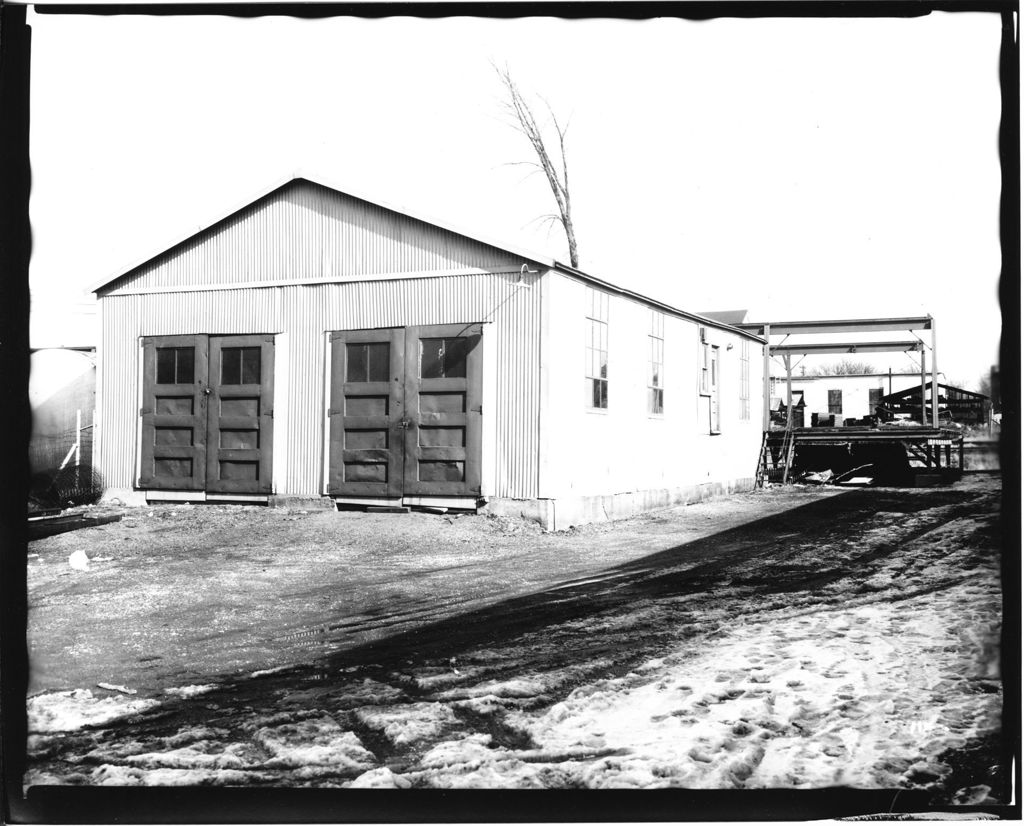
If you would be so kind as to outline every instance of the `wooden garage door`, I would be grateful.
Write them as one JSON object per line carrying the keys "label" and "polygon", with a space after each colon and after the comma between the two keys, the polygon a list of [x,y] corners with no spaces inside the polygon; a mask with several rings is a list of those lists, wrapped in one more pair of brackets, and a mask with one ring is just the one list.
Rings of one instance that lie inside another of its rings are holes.
{"label": "wooden garage door", "polygon": [[410,327],[406,333],[405,364],[406,369],[405,390],[407,416],[410,420],[405,432],[405,468],[403,493],[407,495],[472,495],[480,493],[482,356],[480,324]]}
{"label": "wooden garage door", "polygon": [[273,336],[189,336],[146,337],[143,341],[144,402],[141,412],[142,428],[140,488],[241,493],[269,493],[271,489],[271,466],[273,427]]}
{"label": "wooden garage door", "polygon": [[482,351],[480,324],[411,327],[337,332],[331,335],[332,359],[328,493],[336,496],[397,498],[404,495],[473,496],[480,494]]}
{"label": "wooden garage door", "polygon": [[393,498],[401,495],[403,459],[401,430],[404,417],[403,359],[404,351],[404,330],[400,328],[338,332],[332,334],[329,460],[329,493],[337,495]]}

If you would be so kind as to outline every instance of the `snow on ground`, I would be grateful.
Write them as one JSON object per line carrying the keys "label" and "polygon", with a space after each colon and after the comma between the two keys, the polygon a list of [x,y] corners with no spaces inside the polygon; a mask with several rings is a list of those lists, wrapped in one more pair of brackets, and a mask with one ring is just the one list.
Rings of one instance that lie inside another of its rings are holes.
{"label": "snow on ground", "polygon": [[216,684],[204,684],[200,685],[191,685],[165,688],[164,693],[171,696],[183,698],[189,698],[210,692],[216,688]]}
{"label": "snow on ground", "polygon": [[[229,688],[205,684],[167,690],[164,700],[189,709],[166,728],[117,728],[116,721],[155,706],[160,701],[96,696],[89,691],[56,692],[29,700],[30,749],[38,759],[25,784],[53,782],[110,785],[285,785],[471,788],[816,788],[834,786],[874,788],[936,788],[952,772],[948,755],[999,731],[1002,697],[998,652],[1001,601],[997,560],[987,536],[994,516],[956,511],[956,503],[919,512],[879,511],[856,537],[783,543],[787,555],[714,571],[707,580],[683,579],[677,590],[637,591],[600,614],[569,614],[550,626],[401,667],[313,669],[305,679],[265,669],[242,707]],[[954,799],[982,803],[989,787],[962,788]],[[50,762],[58,737],[82,739],[59,750],[60,771]],[[646,654],[618,660],[616,650],[630,646]]]}
{"label": "snow on ground", "polygon": [[[943,753],[998,729],[1001,700],[998,673],[999,588],[992,565],[979,567],[959,541],[976,526],[969,521],[931,531],[877,570],[877,586],[899,584],[899,594],[880,594],[867,583],[861,594],[851,596],[848,582],[821,590],[825,605],[781,608],[734,619],[713,637],[686,644],[622,676],[582,686],[544,712],[511,711],[503,722],[524,732],[537,747],[527,751],[497,748],[484,737],[474,736],[438,744],[410,774],[418,782],[433,786],[545,786],[557,771],[560,785],[602,788],[683,786],[693,788],[806,788],[838,785],[870,788],[921,787],[942,779],[950,769],[936,760]],[[965,556],[952,562],[958,578],[934,576],[934,556]],[[508,687],[486,685],[492,695],[515,694],[524,680],[516,679]]]}
{"label": "snow on ground", "polygon": [[981,650],[963,641],[960,629],[964,609],[970,610],[979,595],[967,585],[922,595],[900,603],[876,603],[813,612],[780,610],[732,628],[722,638],[654,660],[626,675],[579,688],[542,714],[511,712],[504,721],[525,731],[537,746],[526,752],[493,747],[486,735],[474,735],[436,745],[410,774],[432,786],[545,786],[557,770],[561,784],[599,788],[684,786],[694,788],[850,786],[872,788],[928,783],[946,771],[934,758],[997,726],[1001,697],[983,682],[990,670]]}
{"label": "snow on ground", "polygon": [[98,698],[89,689],[76,689],[69,691],[48,693],[29,698],[27,704],[28,727],[31,733],[43,734],[72,731],[88,726],[102,725],[158,705],[158,701],[142,699],[129,700],[119,695]]}

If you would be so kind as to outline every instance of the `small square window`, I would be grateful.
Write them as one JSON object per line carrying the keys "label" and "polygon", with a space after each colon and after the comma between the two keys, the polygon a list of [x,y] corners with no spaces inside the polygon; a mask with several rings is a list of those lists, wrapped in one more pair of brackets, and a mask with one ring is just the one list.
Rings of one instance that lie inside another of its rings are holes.
{"label": "small square window", "polygon": [[461,338],[429,338],[421,339],[420,378],[425,379],[454,378],[464,378],[467,374],[468,339]]}
{"label": "small square window", "polygon": [[225,385],[260,384],[261,368],[261,347],[227,347],[222,349],[221,383]]}
{"label": "small square window", "polygon": [[195,356],[193,347],[171,347],[169,348],[157,348],[156,380],[158,384],[189,384],[194,383],[194,370]]}
{"label": "small square window", "polygon": [[386,342],[346,344],[346,382],[375,382],[388,381],[389,377],[390,344]]}

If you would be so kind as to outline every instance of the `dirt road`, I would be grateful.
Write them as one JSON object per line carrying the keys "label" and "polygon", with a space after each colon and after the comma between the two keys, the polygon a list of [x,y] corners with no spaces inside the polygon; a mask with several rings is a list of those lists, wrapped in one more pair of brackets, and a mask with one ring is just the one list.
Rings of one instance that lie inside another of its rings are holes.
{"label": "dirt road", "polygon": [[[947,489],[786,490],[740,496],[559,535],[543,535],[523,523],[478,518],[408,517],[189,508],[155,510],[115,524],[41,541],[30,547],[30,616],[33,669],[31,783],[288,785],[418,787],[640,787],[739,788],[844,786],[927,789],[939,800],[980,803],[998,800],[1004,779],[997,754],[1000,734],[998,478],[974,477]],[[87,573],[68,570],[67,555],[80,546],[95,559]],[[136,694],[96,689],[97,682],[123,686]]]}

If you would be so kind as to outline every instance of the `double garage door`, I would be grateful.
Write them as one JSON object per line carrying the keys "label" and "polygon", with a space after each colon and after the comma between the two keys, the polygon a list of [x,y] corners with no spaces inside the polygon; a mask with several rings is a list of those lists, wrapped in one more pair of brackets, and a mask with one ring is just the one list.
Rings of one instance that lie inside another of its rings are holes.
{"label": "double garage door", "polygon": [[[404,496],[477,496],[480,491],[482,352],[480,324],[342,331],[331,334],[327,493],[337,497],[393,499]],[[138,486],[144,489],[264,494],[272,491],[274,336],[187,336],[146,337],[143,341],[144,398],[141,413],[141,467]],[[308,391],[299,385],[290,392]]]}

